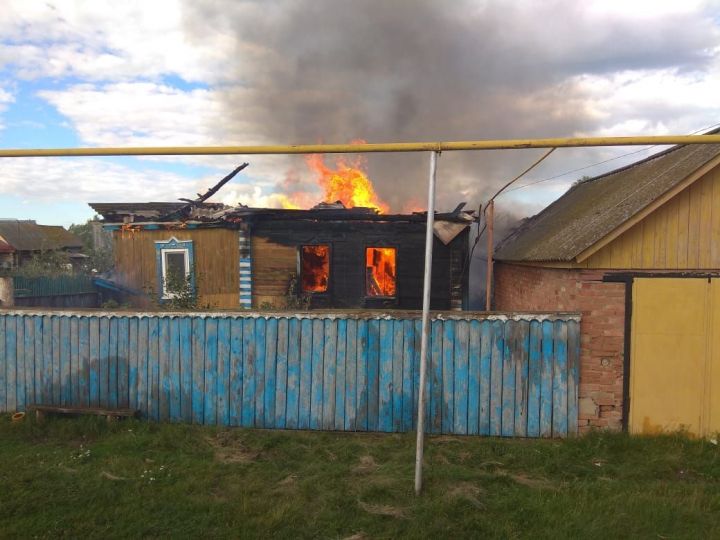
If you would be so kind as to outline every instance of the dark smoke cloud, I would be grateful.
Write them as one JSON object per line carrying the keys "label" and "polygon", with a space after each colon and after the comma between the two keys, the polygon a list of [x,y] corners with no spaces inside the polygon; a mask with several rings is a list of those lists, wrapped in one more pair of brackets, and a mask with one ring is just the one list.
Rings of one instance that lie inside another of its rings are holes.
{"label": "dark smoke cloud", "polygon": [[[647,27],[609,15],[591,15],[582,2],[453,2],[397,0],[226,2],[187,2],[184,13],[187,26],[199,40],[208,32],[222,32],[236,41],[237,57],[228,59],[229,78],[236,86],[227,89],[226,113],[240,122],[254,124],[265,139],[280,143],[345,142],[359,138],[374,142],[558,136],[596,129],[599,120],[588,111],[584,97],[572,78],[577,75],[606,73],[639,68],[701,69],[709,61],[708,49],[719,40],[711,21],[698,16],[675,16],[657,20]],[[476,204],[535,157],[528,154],[455,154],[442,156],[440,204],[449,207],[462,198]],[[369,156],[370,173],[380,193],[397,211],[410,196],[423,200],[428,159],[418,155]]]}

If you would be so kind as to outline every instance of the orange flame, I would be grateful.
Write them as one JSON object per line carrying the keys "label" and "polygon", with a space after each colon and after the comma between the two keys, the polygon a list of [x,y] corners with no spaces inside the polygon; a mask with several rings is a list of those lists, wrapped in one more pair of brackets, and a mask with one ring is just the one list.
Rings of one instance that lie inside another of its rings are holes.
{"label": "orange flame", "polygon": [[326,292],[328,288],[329,274],[329,246],[325,245],[306,245],[302,246],[301,259],[301,280],[303,292]]}
{"label": "orange flame", "polygon": [[396,295],[396,248],[374,247],[366,248],[366,286],[368,296],[380,296],[391,297]]}
{"label": "orange flame", "polygon": [[[351,160],[342,156],[338,157],[334,168],[327,165],[322,154],[314,154],[306,156],[306,162],[308,166],[316,175],[315,180],[323,191],[323,201],[330,203],[340,201],[347,207],[368,207],[377,209],[381,213],[389,212],[389,207],[377,194],[371,181],[366,174],[366,163],[363,156],[357,155]],[[302,192],[294,192],[289,195],[281,194],[277,195],[277,200],[283,208],[292,209],[302,208],[307,201],[309,194]]]}

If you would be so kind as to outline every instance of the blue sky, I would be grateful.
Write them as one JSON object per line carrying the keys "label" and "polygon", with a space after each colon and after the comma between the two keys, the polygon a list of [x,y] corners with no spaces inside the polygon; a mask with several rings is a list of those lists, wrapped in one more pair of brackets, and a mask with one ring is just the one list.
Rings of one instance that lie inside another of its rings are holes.
{"label": "blue sky", "polygon": [[[669,1],[603,2],[458,1],[450,11],[442,3],[366,0],[351,2],[279,0],[260,3],[215,1],[93,2],[6,0],[0,13],[0,148],[166,145],[208,145],[368,141],[445,140],[590,135],[686,134],[720,123],[720,27],[718,2]],[[278,194],[291,190],[318,191],[301,157],[209,157],[6,159],[1,162],[0,218],[25,218],[66,225],[92,216],[86,202],[172,200],[204,190],[243,160],[252,164],[217,196],[227,204],[278,205]],[[654,149],[579,171],[575,169],[627,154],[635,149],[559,150],[523,182],[551,179],[505,195],[498,207],[514,215],[531,214],[561,194],[573,181],[643,157]],[[461,199],[475,205],[537,158],[531,151],[443,155],[440,164],[440,207],[452,208]],[[427,160],[418,154],[401,156],[368,156],[367,167],[379,193],[395,211],[423,198]]]}

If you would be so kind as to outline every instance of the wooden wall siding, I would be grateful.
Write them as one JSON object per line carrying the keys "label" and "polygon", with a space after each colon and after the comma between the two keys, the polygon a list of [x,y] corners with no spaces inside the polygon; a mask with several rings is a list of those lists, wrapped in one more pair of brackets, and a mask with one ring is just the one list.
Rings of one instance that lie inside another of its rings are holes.
{"label": "wooden wall siding", "polygon": [[173,236],[180,240],[193,240],[196,283],[200,302],[221,309],[230,309],[239,307],[239,273],[238,232],[230,229],[215,228],[217,229],[204,229],[113,231],[116,269],[120,283],[138,290],[158,290],[156,267],[155,241],[167,240]]}
{"label": "wooden wall siding", "polygon": [[297,274],[297,247],[277,244],[270,241],[266,238],[260,237],[253,234],[251,241],[253,258],[253,276],[252,289],[253,307],[258,308],[268,303],[277,308],[285,308],[287,301],[287,293],[290,275]]}
{"label": "wooden wall siding", "polygon": [[720,269],[720,169],[714,169],[699,180],[579,265],[588,268],[635,269]]}
{"label": "wooden wall siding", "polygon": [[[334,315],[291,316],[207,315],[146,315],[28,314],[9,312],[0,316],[0,411],[13,412],[33,403],[137,408],[151,420],[268,428],[355,431],[405,432],[415,428],[419,377],[420,320],[414,317],[381,318]],[[523,316],[518,319],[467,317],[448,320],[433,319],[427,385],[427,427],[433,433],[533,437],[565,436],[577,433],[578,420],[577,394],[578,384],[579,326],[578,318]]]}

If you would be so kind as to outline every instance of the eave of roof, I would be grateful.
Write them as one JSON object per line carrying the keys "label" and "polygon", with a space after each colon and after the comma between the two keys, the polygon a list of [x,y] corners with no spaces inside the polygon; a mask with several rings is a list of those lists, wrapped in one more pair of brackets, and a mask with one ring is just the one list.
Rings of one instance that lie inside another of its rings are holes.
{"label": "eave of roof", "polygon": [[565,194],[534,217],[528,219],[516,230],[503,240],[496,253],[496,260],[535,262],[572,262],[588,251],[634,217],[639,215],[673,190],[697,179],[694,174],[720,162],[720,144],[676,146],[630,165],[578,183],[569,189]]}

